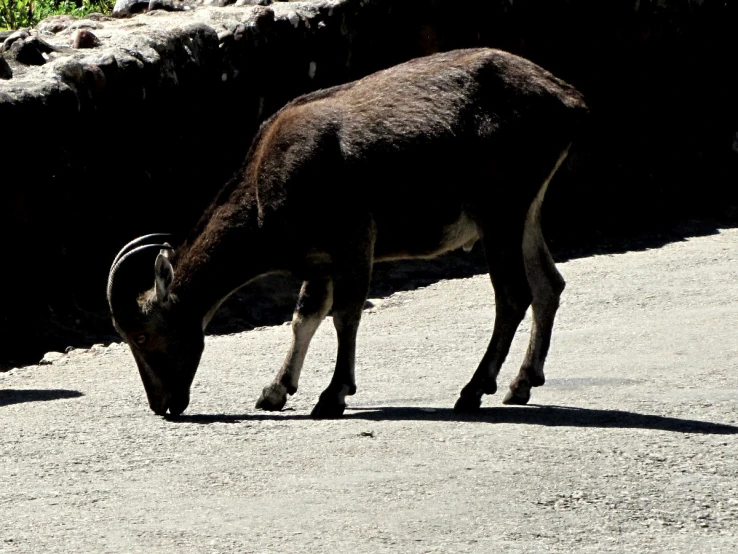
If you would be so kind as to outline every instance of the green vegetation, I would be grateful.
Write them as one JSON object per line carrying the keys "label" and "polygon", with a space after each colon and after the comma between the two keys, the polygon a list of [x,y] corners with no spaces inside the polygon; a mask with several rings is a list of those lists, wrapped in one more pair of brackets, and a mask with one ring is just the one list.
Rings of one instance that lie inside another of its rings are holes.
{"label": "green vegetation", "polygon": [[0,0],[0,30],[34,26],[40,21],[49,16],[67,14],[81,17],[93,12],[109,14],[116,0]]}

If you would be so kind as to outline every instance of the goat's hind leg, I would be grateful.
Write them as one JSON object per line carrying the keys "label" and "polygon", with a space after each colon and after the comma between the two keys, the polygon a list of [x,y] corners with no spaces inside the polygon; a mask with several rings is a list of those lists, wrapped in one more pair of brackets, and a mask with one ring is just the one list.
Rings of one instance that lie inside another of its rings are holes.
{"label": "goat's hind leg", "polygon": [[565,287],[565,281],[556,268],[538,226],[526,240],[526,268],[533,295],[531,337],[524,361],[518,374],[510,385],[510,390],[502,402],[506,404],[525,404],[529,401],[532,387],[542,386],[545,382],[544,364],[549,348],[555,317],[559,304],[559,298]]}
{"label": "goat's hind leg", "polygon": [[292,322],[293,338],[290,350],[280,370],[272,383],[265,388],[256,404],[256,408],[269,411],[279,411],[284,407],[288,395],[292,395],[296,392],[301,371],[310,342],[320,324],[327,315],[332,305],[333,285],[330,278],[322,278],[304,282],[300,294]]}
{"label": "goat's hind leg", "polygon": [[471,380],[462,390],[454,409],[456,413],[473,412],[480,407],[482,394],[494,394],[497,389],[496,379],[504,362],[517,329],[524,317],[531,300],[531,295],[525,271],[521,249],[522,233],[508,238],[502,229],[488,229],[482,235],[482,242],[495,294],[495,305],[496,311],[493,334],[485,354]]}
{"label": "goat's hind leg", "polygon": [[532,322],[529,346],[519,373],[510,385],[510,390],[503,400],[504,404],[523,405],[529,401],[532,387],[542,386],[545,382],[544,365],[549,348],[556,313],[559,306],[559,299],[565,287],[565,281],[558,271],[547,247],[541,230],[540,211],[548,183],[567,155],[568,149],[562,154],[548,179],[544,183],[529,210],[526,221],[523,239],[523,255],[526,275],[532,294]]}

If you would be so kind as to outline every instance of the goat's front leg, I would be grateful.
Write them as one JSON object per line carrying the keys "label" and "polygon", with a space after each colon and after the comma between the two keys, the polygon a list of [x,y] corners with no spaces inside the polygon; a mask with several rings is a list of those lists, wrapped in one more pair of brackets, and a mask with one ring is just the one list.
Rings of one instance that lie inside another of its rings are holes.
{"label": "goat's front leg", "polygon": [[359,261],[355,259],[355,263],[343,274],[334,276],[333,322],[337,333],[338,347],[335,371],[329,386],[321,394],[319,400],[312,412],[312,416],[319,419],[341,417],[346,407],[345,397],[356,393],[355,369],[356,338],[364,305],[367,298],[372,266],[373,239]]}
{"label": "goat's front leg", "polygon": [[280,370],[272,383],[263,389],[261,396],[256,404],[256,408],[269,411],[279,411],[284,407],[288,395],[293,395],[297,391],[300,374],[308,349],[311,340],[322,321],[327,315],[331,307],[333,296],[333,285],[330,278],[305,281],[302,286],[292,322],[293,338],[290,350]]}

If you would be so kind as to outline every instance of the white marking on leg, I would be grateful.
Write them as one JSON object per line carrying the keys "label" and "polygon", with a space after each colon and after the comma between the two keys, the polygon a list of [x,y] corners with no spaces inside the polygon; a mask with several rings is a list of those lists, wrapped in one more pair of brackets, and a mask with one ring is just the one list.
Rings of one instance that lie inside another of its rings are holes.
{"label": "white marking on leg", "polygon": [[293,388],[297,388],[300,375],[311,340],[325,316],[322,313],[304,317],[297,311],[294,315],[292,324],[293,332],[293,338],[290,350],[284,363],[283,369],[280,373],[280,377],[283,375],[289,375],[289,383]]}
{"label": "white marking on leg", "polygon": [[[312,338],[330,309],[332,302],[332,294],[333,286],[331,281],[326,284],[327,288],[326,295],[321,306],[315,312],[305,315],[298,309],[293,313],[292,327],[293,335],[290,349],[281,368],[270,387],[269,395],[278,398],[284,398],[287,393],[293,394],[298,387],[301,372]],[[305,285],[300,294],[305,294]]]}

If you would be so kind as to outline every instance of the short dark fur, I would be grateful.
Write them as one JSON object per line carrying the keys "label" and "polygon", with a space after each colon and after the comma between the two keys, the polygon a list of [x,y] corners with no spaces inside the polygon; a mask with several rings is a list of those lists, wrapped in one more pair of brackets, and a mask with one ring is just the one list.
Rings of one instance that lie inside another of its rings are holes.
{"label": "short dark fur", "polygon": [[[408,62],[348,84],[309,94],[292,101],[260,127],[240,173],[225,186],[183,245],[172,254],[171,302],[162,302],[155,317],[143,315],[142,306],[128,314],[112,314],[139,361],[148,354],[130,338],[144,334],[158,337],[157,354],[169,353],[165,335],[177,343],[178,329],[208,319],[223,299],[246,282],[270,272],[289,271],[306,281],[295,315],[295,344],[276,381],[265,390],[258,407],[278,410],[296,389],[302,359],[317,322],[331,309],[340,340],[335,376],[313,413],[326,418],[343,413],[345,395],[355,392],[353,372],[355,337],[374,262],[396,258],[430,257],[480,238],[487,255],[496,295],[498,312],[493,339],[485,359],[457,404],[458,409],[473,409],[483,392],[494,392],[491,382],[509,345],[507,335],[536,296],[529,271],[544,273],[557,302],[563,282],[555,271],[544,244],[536,256],[543,260],[539,269],[535,257],[524,261],[521,251],[527,220],[538,226],[534,200],[562,159],[587,110],[579,92],[527,60],[494,49],[456,50]],[[542,384],[542,377],[528,367],[517,379],[531,386]],[[168,402],[148,396],[153,409],[166,411]],[[159,370],[144,362],[150,375],[176,373],[175,368]],[[162,376],[155,389],[181,388]],[[156,301],[153,290],[146,299],[148,315]],[[197,364],[185,371],[189,388]],[[549,348],[546,338],[533,358]],[[523,390],[517,400],[527,400]]]}

